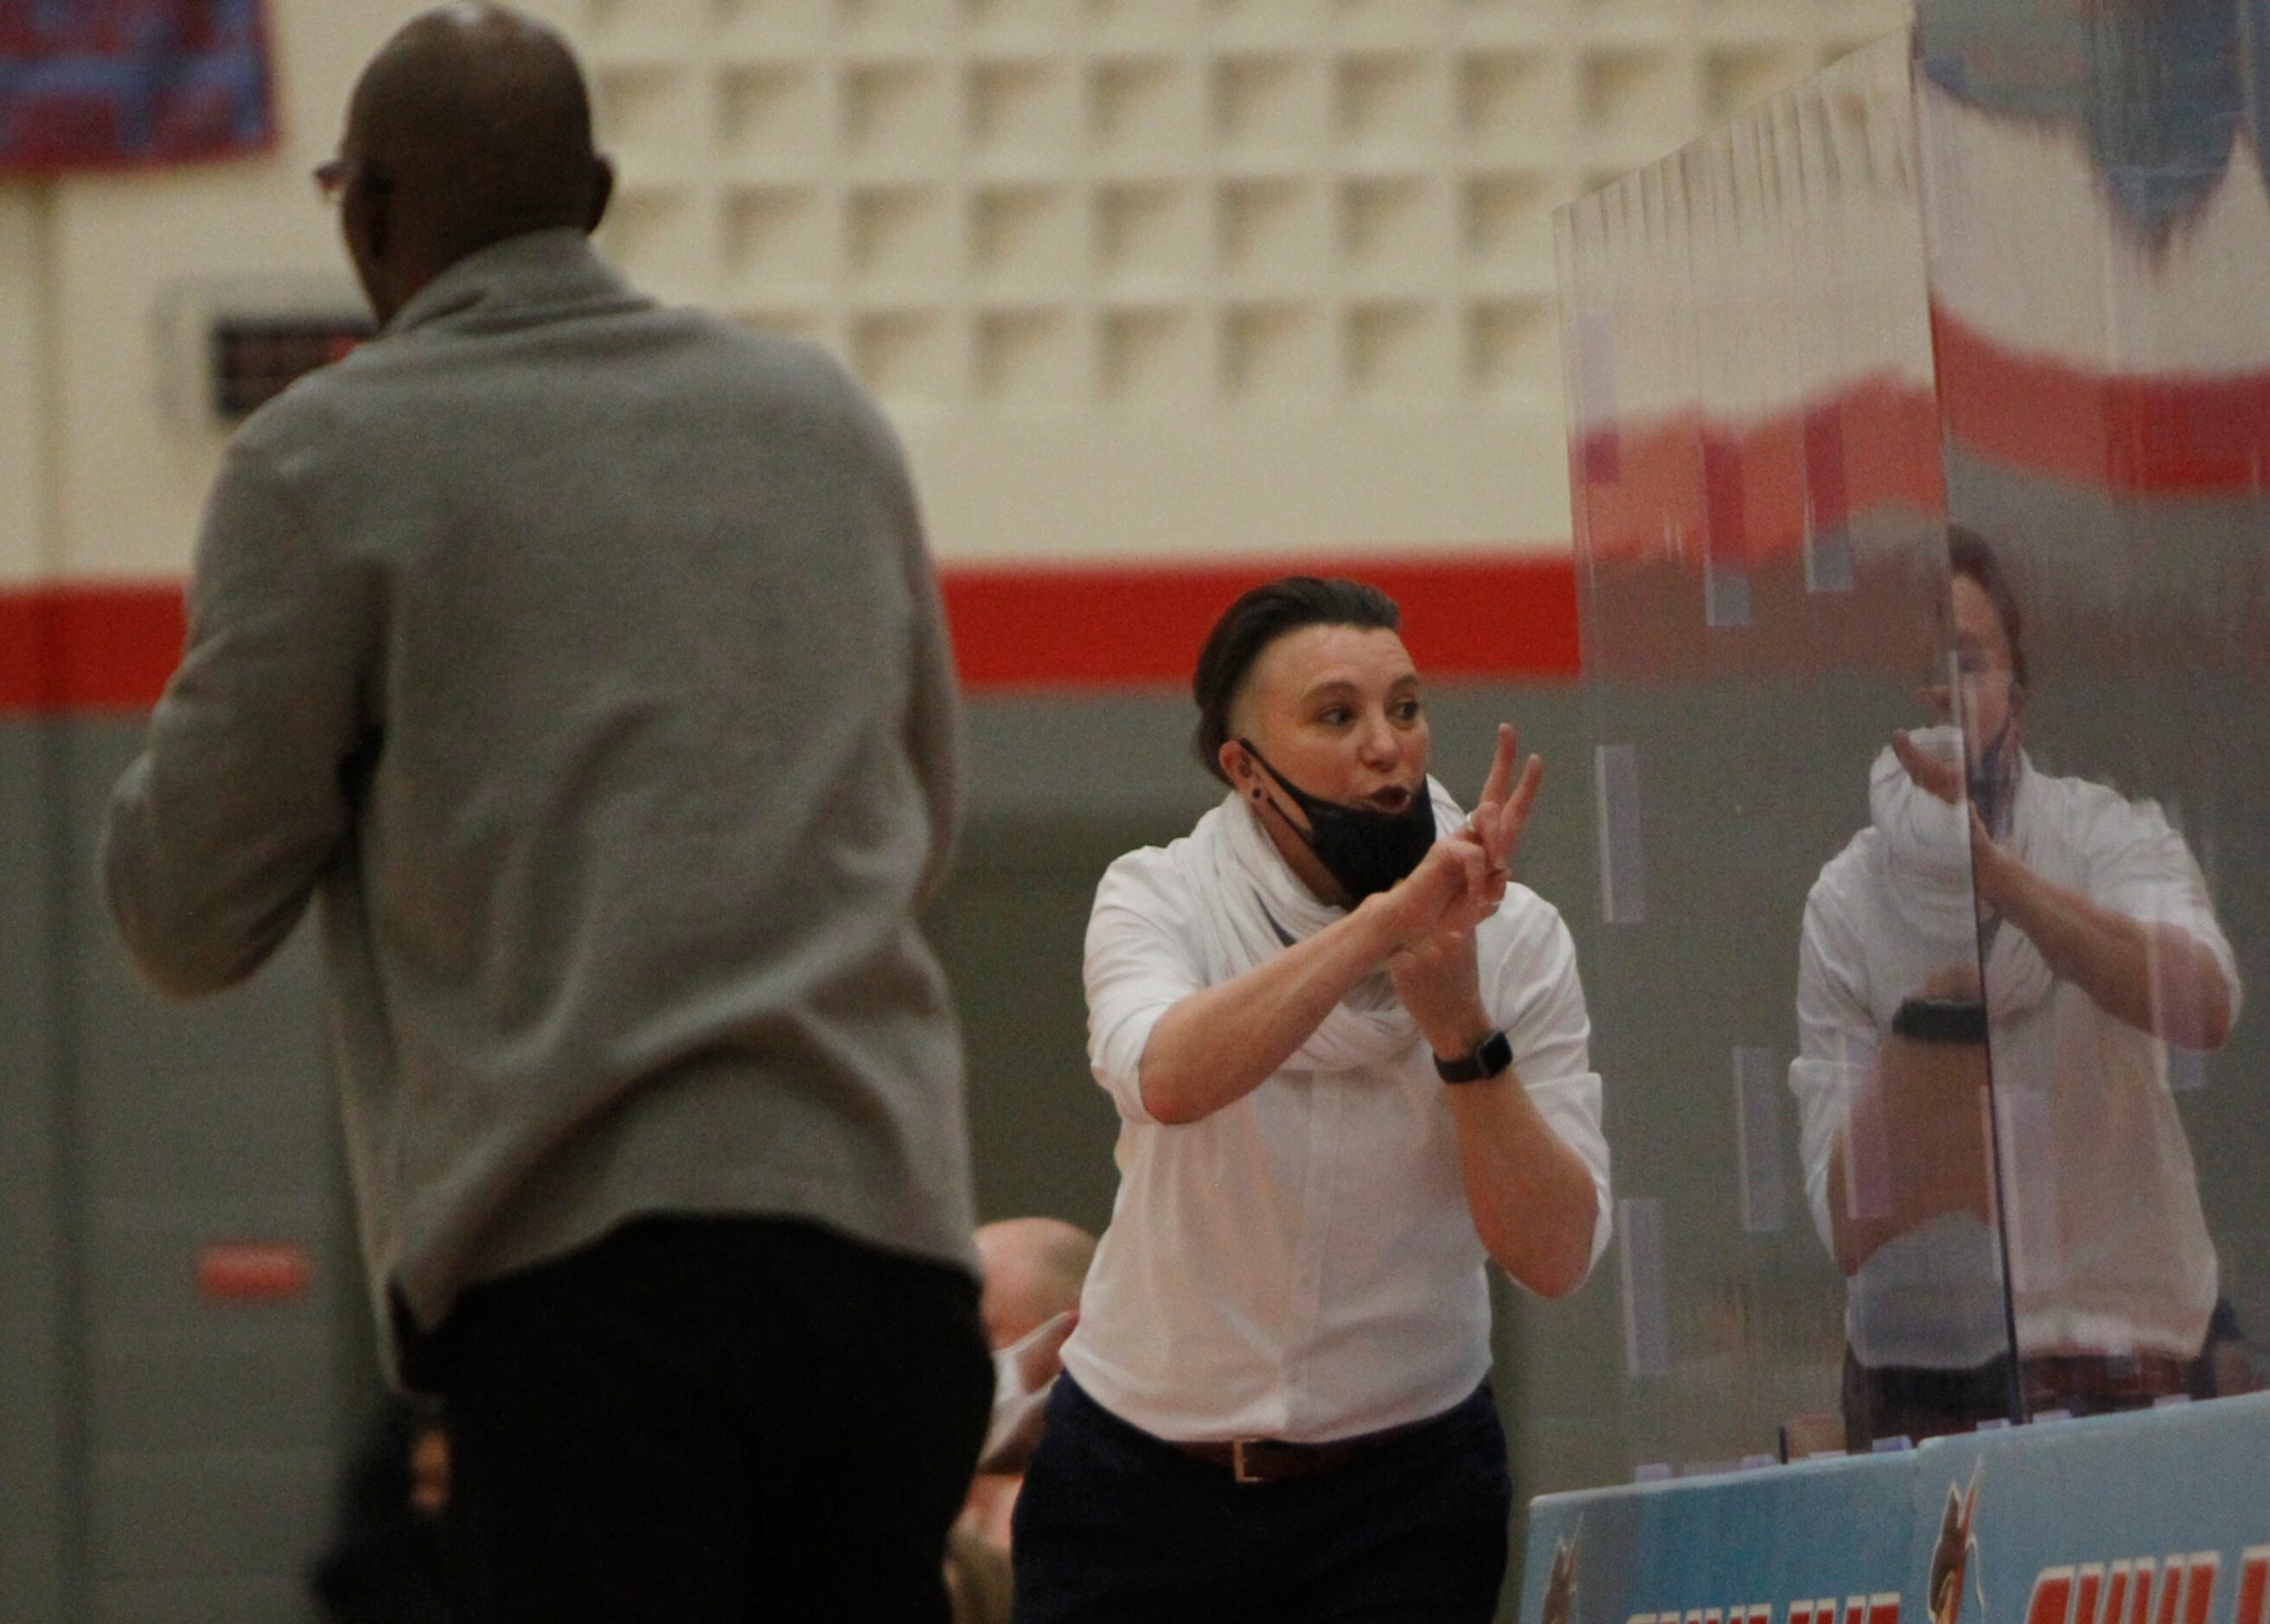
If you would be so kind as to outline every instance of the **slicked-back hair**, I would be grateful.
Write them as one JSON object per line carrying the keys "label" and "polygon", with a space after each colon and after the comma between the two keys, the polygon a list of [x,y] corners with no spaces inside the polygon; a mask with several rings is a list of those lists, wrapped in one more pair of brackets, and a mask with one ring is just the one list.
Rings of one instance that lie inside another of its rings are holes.
{"label": "slicked-back hair", "polygon": [[1229,781],[1219,760],[1220,748],[1228,738],[1228,715],[1260,655],[1279,638],[1300,628],[1321,625],[1398,632],[1400,617],[1397,603],[1374,587],[1348,579],[1294,575],[1250,590],[1233,603],[1215,624],[1202,647],[1193,679],[1193,695],[1199,713],[1193,739],[1194,753],[1205,770],[1226,783]]}
{"label": "slicked-back hair", "polygon": [[2018,601],[2007,577],[1988,543],[1978,532],[1961,524],[1949,524],[1947,530],[1950,577],[1968,577],[1986,595],[1994,608],[2010,651],[2013,675],[2021,687],[2029,687],[2028,667],[2022,641],[2022,619]]}

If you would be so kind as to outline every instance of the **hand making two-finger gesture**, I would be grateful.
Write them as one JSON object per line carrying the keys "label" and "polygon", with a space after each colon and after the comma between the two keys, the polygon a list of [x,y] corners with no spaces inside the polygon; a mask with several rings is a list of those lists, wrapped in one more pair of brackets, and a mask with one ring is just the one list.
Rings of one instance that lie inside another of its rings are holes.
{"label": "hand making two-finger gesture", "polygon": [[1424,936],[1408,941],[1387,966],[1398,993],[1438,1054],[1461,1052],[1487,1027],[1480,996],[1474,933],[1478,924],[1495,912],[1510,880],[1514,854],[1541,780],[1542,762],[1534,755],[1520,760],[1517,734],[1510,725],[1501,724],[1492,768],[1468,824],[1453,839],[1439,844],[1412,881],[1432,882],[1443,900]]}
{"label": "hand making two-finger gesture", "polygon": [[1514,853],[1541,782],[1543,764],[1535,753],[1521,759],[1517,732],[1510,723],[1499,724],[1494,762],[1480,798],[1461,836],[1480,845],[1486,860],[1487,889],[1483,916],[1495,911],[1512,876]]}
{"label": "hand making two-finger gesture", "polygon": [[1394,889],[1406,923],[1402,945],[1405,952],[1415,950],[1425,937],[1437,938],[1436,949],[1470,937],[1477,923],[1496,912],[1512,875],[1514,853],[1541,782],[1542,762],[1536,755],[1520,759],[1517,732],[1509,724],[1500,724],[1493,764],[1480,799],[1463,829],[1433,850],[1420,868]]}
{"label": "hand making two-finger gesture", "polygon": [[1964,773],[1961,758],[1925,746],[1906,730],[1895,730],[1891,737],[1891,749],[1901,766],[1916,786],[1948,805],[1960,805],[1965,797]]}

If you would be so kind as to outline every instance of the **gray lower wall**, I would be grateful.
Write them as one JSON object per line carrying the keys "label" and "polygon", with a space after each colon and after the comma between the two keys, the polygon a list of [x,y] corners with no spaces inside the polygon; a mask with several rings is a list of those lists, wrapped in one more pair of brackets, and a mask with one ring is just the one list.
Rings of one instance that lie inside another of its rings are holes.
{"label": "gray lower wall", "polygon": [[[347,1238],[314,945],[303,933],[246,988],[191,1006],[159,1001],[134,979],[93,891],[93,846],[106,791],[138,743],[138,723],[76,722],[0,729],[0,788],[16,840],[10,894],[43,899],[9,921],[8,981],[19,1004],[9,1052],[10,1153],[0,1190],[11,1214],[6,1266],[40,1269],[38,1289],[5,1293],[8,1359],[0,1369],[7,1493],[0,1616],[16,1619],[299,1620],[307,1617],[303,1570],[330,1518],[344,1435],[366,1384],[357,1270]],[[200,1295],[197,1264],[203,1247],[231,1242],[286,1242],[304,1247],[315,1262],[311,1289],[285,1302],[219,1302]]]}
{"label": "gray lower wall", "polygon": [[79,1363],[74,1176],[65,1059],[69,1041],[62,933],[64,910],[53,851],[62,824],[58,727],[0,727],[0,894],[10,904],[0,911],[0,1619],[41,1620],[62,1618],[70,1598],[69,1554],[78,1544],[77,1420],[82,1407],[74,1377]]}
{"label": "gray lower wall", "polygon": [[[0,725],[0,868],[15,906],[0,914],[0,1620],[302,1620],[304,1567],[324,1537],[343,1458],[375,1379],[344,1203],[311,943],[301,937],[245,990],[194,1007],[163,1005],[132,982],[90,886],[100,801],[139,735],[130,721]],[[1692,1461],[1765,1449],[1786,1413],[1832,1405],[1838,1285],[1796,1200],[1792,1123],[1784,1119],[1775,1171],[1790,1199],[1781,1231],[1746,1234],[1736,1209],[1731,1049],[1762,1046],[1787,1065],[1799,909],[1813,876],[1863,818],[1866,760],[1912,696],[1858,685],[1670,693],[1566,687],[1449,689],[1434,701],[1440,776],[1464,796],[1478,786],[1497,718],[1515,719],[1549,767],[1523,857],[1524,879],[1562,907],[1579,942],[1621,1193],[1664,1203],[1672,1372],[1629,1378],[1617,1255],[1573,1301],[1546,1306],[1501,1294],[1499,1384],[1524,1494],[1621,1476],[1636,1458]],[[1186,755],[1187,701],[1167,695],[977,703],[969,716],[969,827],[958,873],[930,917],[966,1021],[981,1209],[986,1217],[1047,1211],[1100,1228],[1114,1192],[1112,1109],[1086,1072],[1079,949],[1095,876],[1120,851],[1179,834],[1219,793]],[[2151,693],[2127,684],[2045,690],[2035,730],[2071,768],[2118,762],[2132,791],[2174,778],[2247,970],[2270,971],[2270,828],[2249,812],[2270,802],[2270,760],[2185,759],[2171,718],[2199,736],[2250,692]],[[2234,1298],[2251,1327],[2270,1326],[2270,1192],[2259,1175],[2267,1023],[2256,1013],[2183,1101]],[[1600,924],[1591,756],[1595,737],[1635,745],[1650,909],[1641,927]],[[217,1305],[195,1292],[197,1248],[232,1237],[297,1240],[318,1260],[312,1292],[281,1305]]]}

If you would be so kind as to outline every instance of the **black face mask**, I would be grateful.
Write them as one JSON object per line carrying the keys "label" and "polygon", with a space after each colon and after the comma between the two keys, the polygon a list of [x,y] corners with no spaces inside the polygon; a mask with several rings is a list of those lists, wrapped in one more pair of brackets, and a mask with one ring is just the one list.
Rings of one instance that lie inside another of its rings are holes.
{"label": "black face mask", "polygon": [[1321,864],[1348,894],[1351,905],[1392,887],[1415,870],[1435,842],[1437,831],[1430,792],[1424,781],[1404,812],[1389,813],[1323,800],[1303,791],[1276,771],[1248,740],[1237,741],[1302,809],[1311,827],[1301,838]]}
{"label": "black face mask", "polygon": [[1968,792],[1990,834],[1999,841],[2007,837],[2020,757],[2011,721],[2007,719],[1998,738],[1980,751],[1977,760],[1968,768]]}

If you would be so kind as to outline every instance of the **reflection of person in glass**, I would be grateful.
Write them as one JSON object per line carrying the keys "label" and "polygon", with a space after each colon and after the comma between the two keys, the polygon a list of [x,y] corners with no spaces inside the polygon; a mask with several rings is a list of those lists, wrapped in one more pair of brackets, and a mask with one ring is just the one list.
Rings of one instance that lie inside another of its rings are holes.
{"label": "reflection of person in glass", "polygon": [[[2012,1408],[2089,1413],[2217,1390],[2206,1348],[2217,1311],[2217,1263],[2200,1207],[2190,1149],[2167,1086],[2167,1045],[2211,1050],[2225,1042],[2240,1002],[2233,960],[2191,851],[2156,807],[2088,782],[2037,772],[2021,749],[2029,682],[2017,602],[1984,542],[1958,527],[1950,531],[1952,622],[1959,684],[1930,693],[1943,726],[1896,736],[1872,770],[1871,822],[1819,876],[1806,907],[1798,995],[1801,1053],[1791,1072],[1815,1220],[1849,1279],[1844,1413],[1851,1442],[1955,1431]],[[1991,1225],[1998,1201],[2004,1214],[2019,1366],[2013,1382],[2000,1242]],[[2002,1175],[1995,1179],[1988,1116],[1990,1052]]]}

